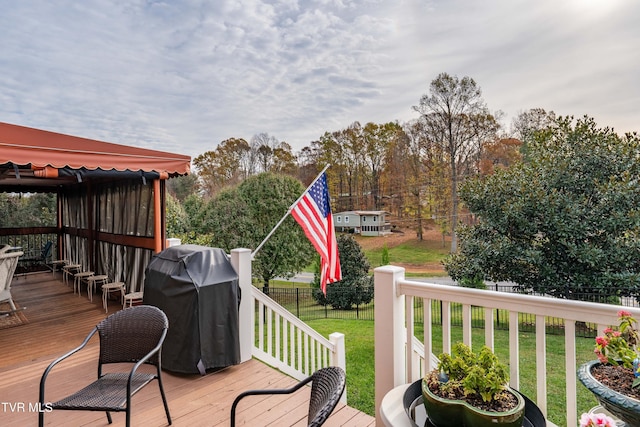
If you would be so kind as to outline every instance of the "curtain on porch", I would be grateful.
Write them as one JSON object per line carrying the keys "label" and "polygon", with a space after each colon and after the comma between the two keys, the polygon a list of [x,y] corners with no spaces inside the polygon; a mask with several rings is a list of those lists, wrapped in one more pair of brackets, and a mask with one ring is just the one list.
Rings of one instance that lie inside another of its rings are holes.
{"label": "curtain on porch", "polygon": [[154,238],[154,222],[153,186],[151,182],[131,181],[122,181],[93,187],[90,191],[84,188],[72,194],[67,193],[62,196],[63,214],[63,225],[70,231],[64,234],[65,258],[83,265],[86,269],[91,268],[98,274],[105,274],[115,281],[121,281],[126,284],[128,292],[142,290],[144,279],[144,270],[153,255],[153,249],[138,246],[136,238]]}

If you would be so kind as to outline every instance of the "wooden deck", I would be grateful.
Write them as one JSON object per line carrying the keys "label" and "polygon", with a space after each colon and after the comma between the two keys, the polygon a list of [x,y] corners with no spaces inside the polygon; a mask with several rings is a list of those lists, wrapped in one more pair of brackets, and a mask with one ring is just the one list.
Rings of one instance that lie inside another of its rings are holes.
{"label": "wooden deck", "polygon": [[[85,293],[80,297],[49,272],[13,278],[12,291],[14,299],[24,310],[29,323],[0,330],[0,426],[36,426],[38,417],[37,408],[40,376],[48,364],[55,358],[80,344],[92,327],[106,316],[99,294],[90,302]],[[251,361],[203,376],[176,374],[164,371],[163,378],[174,426],[228,426],[231,403],[240,392],[250,389],[292,387],[297,381],[256,360]],[[244,399],[238,408],[237,425],[268,426],[305,426],[310,388],[306,387],[291,396],[257,396]],[[98,344],[95,336],[88,347],[54,369],[47,380],[46,400],[54,400],[92,381],[96,376]],[[157,386],[153,382],[133,398],[132,425],[163,426],[167,423]],[[55,411],[45,414],[45,424],[53,426],[108,426],[107,418],[103,412]],[[340,403],[324,426],[375,426],[374,418]],[[124,413],[113,413],[114,426],[124,425]],[[109,303],[109,314],[121,308],[116,300]]]}

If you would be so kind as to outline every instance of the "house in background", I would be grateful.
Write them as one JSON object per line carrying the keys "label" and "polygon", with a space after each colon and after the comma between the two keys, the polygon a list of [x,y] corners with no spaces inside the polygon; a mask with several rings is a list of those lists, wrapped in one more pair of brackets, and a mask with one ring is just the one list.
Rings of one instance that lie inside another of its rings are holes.
{"label": "house in background", "polygon": [[386,219],[390,212],[382,211],[345,211],[333,214],[334,229],[338,232],[342,232],[360,234],[364,236],[381,236],[391,233],[391,225]]}

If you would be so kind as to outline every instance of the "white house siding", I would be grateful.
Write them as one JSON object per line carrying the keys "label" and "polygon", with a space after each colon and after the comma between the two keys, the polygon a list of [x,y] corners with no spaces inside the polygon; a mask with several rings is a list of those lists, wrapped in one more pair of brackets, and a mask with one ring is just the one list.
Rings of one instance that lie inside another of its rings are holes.
{"label": "white house siding", "polygon": [[347,232],[361,234],[364,236],[378,236],[386,234],[390,232],[390,225],[386,220],[386,216],[387,212],[383,211],[345,211],[334,214],[334,226],[337,232]]}

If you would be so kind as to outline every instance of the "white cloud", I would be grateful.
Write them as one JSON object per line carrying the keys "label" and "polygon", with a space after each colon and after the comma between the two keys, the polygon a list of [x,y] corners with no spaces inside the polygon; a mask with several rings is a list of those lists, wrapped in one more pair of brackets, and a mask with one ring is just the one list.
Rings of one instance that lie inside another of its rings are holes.
{"label": "white cloud", "polygon": [[633,20],[640,15],[640,6],[633,0],[570,2],[541,1],[403,0],[282,0],[208,1],[204,0],[115,2],[106,0],[66,1],[23,0],[4,4],[0,22],[0,121],[8,122],[119,143],[145,146],[197,156],[229,137],[250,137],[263,131],[300,149],[326,132],[342,128],[353,122],[407,120],[416,116],[411,110],[439,72],[472,76],[481,87],[489,108],[506,112],[509,119],[519,111],[539,106],[560,114],[593,115],[601,126],[613,126],[620,131],[638,130],[637,109],[640,97],[636,71],[640,68],[640,30]]}

